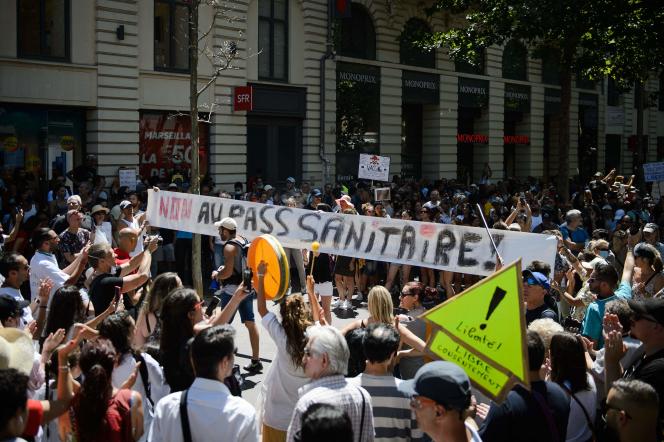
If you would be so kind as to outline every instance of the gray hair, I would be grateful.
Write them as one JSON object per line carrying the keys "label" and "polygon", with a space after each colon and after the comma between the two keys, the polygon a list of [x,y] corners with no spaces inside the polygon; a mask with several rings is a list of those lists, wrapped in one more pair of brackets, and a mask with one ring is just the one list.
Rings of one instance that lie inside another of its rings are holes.
{"label": "gray hair", "polygon": [[339,374],[344,375],[347,373],[348,362],[350,353],[346,340],[339,330],[334,327],[328,325],[324,326],[316,325],[308,328],[306,333],[310,343],[310,347],[313,352],[319,354],[327,354],[329,361],[329,367],[326,374],[331,375]]}
{"label": "gray hair", "polygon": [[566,222],[569,222],[575,219],[583,217],[582,216],[582,212],[576,209],[573,209],[566,212]]}

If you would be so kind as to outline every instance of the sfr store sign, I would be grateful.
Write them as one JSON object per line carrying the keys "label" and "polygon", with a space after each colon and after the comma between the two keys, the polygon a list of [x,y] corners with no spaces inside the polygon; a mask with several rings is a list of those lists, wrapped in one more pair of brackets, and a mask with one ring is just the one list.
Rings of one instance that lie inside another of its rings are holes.
{"label": "sfr store sign", "polygon": [[253,86],[240,86],[234,88],[233,97],[234,111],[253,111]]}

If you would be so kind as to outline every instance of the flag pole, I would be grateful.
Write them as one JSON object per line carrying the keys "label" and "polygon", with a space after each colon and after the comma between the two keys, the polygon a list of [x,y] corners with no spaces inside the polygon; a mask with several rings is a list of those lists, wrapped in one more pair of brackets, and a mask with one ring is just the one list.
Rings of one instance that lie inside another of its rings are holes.
{"label": "flag pole", "polygon": [[479,203],[477,205],[476,203],[481,218],[484,226],[490,239],[496,254],[498,258],[501,265],[504,265],[504,261],[502,257],[498,251],[496,244],[490,231],[484,216],[483,213],[482,209]]}

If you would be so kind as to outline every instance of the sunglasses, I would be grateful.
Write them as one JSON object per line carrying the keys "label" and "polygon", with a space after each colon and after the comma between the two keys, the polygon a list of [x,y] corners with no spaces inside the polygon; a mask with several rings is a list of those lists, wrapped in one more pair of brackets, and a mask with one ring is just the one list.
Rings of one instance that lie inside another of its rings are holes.
{"label": "sunglasses", "polygon": [[400,297],[413,296],[415,296],[414,293],[410,292],[402,292],[400,295]]}
{"label": "sunglasses", "polygon": [[524,283],[529,286],[534,286],[539,285],[538,281],[533,278],[527,278],[523,280]]}
{"label": "sunglasses", "polygon": [[192,311],[198,310],[199,309],[203,307],[204,301],[202,300],[193,305]]}

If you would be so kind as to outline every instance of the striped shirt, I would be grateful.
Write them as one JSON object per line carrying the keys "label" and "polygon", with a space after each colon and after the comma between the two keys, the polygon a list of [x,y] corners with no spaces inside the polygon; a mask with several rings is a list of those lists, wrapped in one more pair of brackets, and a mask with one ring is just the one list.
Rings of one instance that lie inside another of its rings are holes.
{"label": "striped shirt", "polygon": [[295,435],[300,432],[302,416],[309,406],[316,403],[323,403],[332,405],[340,408],[347,412],[351,420],[355,442],[374,442],[374,428],[372,416],[372,406],[371,399],[367,391],[360,387],[351,383],[341,375],[332,375],[323,377],[312,381],[299,389],[300,397],[296,403],[287,434],[287,442],[293,442]]}
{"label": "striped shirt", "polygon": [[396,388],[403,381],[390,375],[379,376],[363,373],[348,381],[354,384],[361,386],[370,394],[373,410],[375,437],[375,441],[399,441],[420,440],[423,436],[422,431],[418,429],[415,416],[410,406],[410,397]]}

